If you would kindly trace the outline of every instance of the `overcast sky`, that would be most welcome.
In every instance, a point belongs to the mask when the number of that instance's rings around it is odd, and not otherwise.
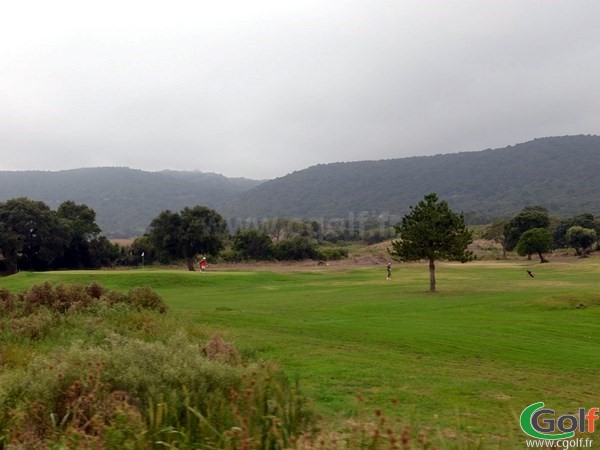
[[[165,169],[196,170],[253,178],[273,178],[320,163],[425,155],[503,147],[538,137],[574,134],[600,134],[600,2],[593,0],[236,0],[154,1],[16,0],[3,3],[0,19],[0,170],[57,170],[83,167],[122,166],[153,171]]]

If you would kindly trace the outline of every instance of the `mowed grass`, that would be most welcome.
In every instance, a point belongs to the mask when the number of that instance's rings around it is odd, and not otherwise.
[[[100,283],[109,288],[121,289],[149,285],[162,295],[170,307],[170,326],[199,327],[220,332],[249,356],[279,361],[291,378],[299,378],[305,393],[314,400],[316,409],[331,423],[340,424],[346,419],[381,408],[387,415],[402,416],[409,423],[451,436],[458,432],[482,438],[485,446],[501,442],[522,443],[525,438],[518,426],[518,415],[529,404],[541,401],[560,414],[573,413],[580,407],[600,406],[596,388],[600,365],[600,295],[598,291],[600,261],[571,259],[542,265],[523,262],[476,262],[465,264],[437,264],[438,294],[428,293],[428,273],[426,264],[396,264],[392,281],[385,281],[385,267],[320,267],[282,271],[211,271],[207,273],[153,270],[27,273],[0,279],[0,287],[18,290],[40,281]],[[537,273],[533,280],[526,275],[527,267]]]

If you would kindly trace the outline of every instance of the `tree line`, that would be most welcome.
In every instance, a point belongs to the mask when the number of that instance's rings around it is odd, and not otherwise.
[[[201,255],[215,257],[228,261],[266,260],[339,259],[348,256],[347,250],[333,244],[356,240],[370,243],[397,238],[393,247],[398,252],[408,239],[403,226],[410,214],[405,215],[397,226],[389,226],[389,217],[383,222],[375,217],[365,217],[360,221],[345,220],[335,224],[285,218],[273,218],[248,226],[239,226],[232,236],[224,218],[216,211],[204,206],[187,207],[179,212],[165,210],[152,220],[145,234],[126,247],[114,244],[100,234],[95,211],[87,205],[66,200],[54,211],[45,203],[24,198],[17,198],[0,203],[0,272],[14,273],[19,270],[90,269],[118,265],[135,265],[158,262],[163,264],[184,261],[189,270],[194,270],[194,265]],[[510,219],[498,220],[486,227],[483,237],[501,243],[504,253],[515,250],[522,256],[538,255],[542,263],[546,261],[544,254],[554,249],[571,247],[583,258],[597,245],[600,234],[600,221],[588,212],[564,219],[553,218],[544,207],[528,206]],[[431,193],[420,208],[432,208],[439,200]],[[443,201],[444,209],[434,217],[445,216],[451,212]],[[449,258],[452,252],[442,252],[434,258]],[[424,233],[417,226],[415,233]],[[464,227],[464,215],[459,221]]]
[[[101,231],[96,222],[94,210],[83,204],[77,204],[72,201],[66,201],[60,204],[57,210],[52,210],[45,203],[24,198],[15,198],[0,204],[0,271],[15,273],[19,270],[34,270],[99,268],[112,263],[119,255],[119,247],[111,243],[106,237],[98,235]]]
[[[194,264],[200,256],[218,257],[226,261],[298,260],[309,259],[327,260],[347,257],[347,250],[337,247],[323,246],[322,231],[318,222],[312,221],[302,221],[293,219],[279,218],[263,221],[256,227],[238,228],[233,235],[229,234],[226,220],[216,211],[203,206],[196,206],[192,208],[185,207],[181,212],[164,211],[150,223],[148,232],[131,244],[129,255],[131,264],[139,263],[140,255],[144,255],[144,260],[151,263],[155,261],[164,264],[183,259],[189,270],[194,270]]]
[[[199,255],[220,257],[230,261],[265,260],[335,259],[347,256],[347,251],[339,248],[319,248],[318,244],[322,235],[319,224],[315,222],[280,218],[264,221],[259,228],[240,228],[231,236],[226,221],[217,211],[204,206],[186,207],[179,212],[165,210],[152,220],[145,234],[126,247],[112,243],[105,237],[100,235],[102,229],[96,224],[96,212],[87,205],[65,200],[55,211],[43,202],[22,197],[0,202],[0,272],[16,273],[21,270],[92,269],[117,265],[137,265],[141,262],[169,264],[183,260],[190,271],[194,269],[194,265]]]
[[[576,255],[587,257],[589,252],[598,245],[598,240],[600,236],[600,220],[595,218],[593,214],[585,213],[562,219],[550,216],[548,210],[540,206],[529,206],[524,208],[511,219],[497,220],[488,227],[482,237],[498,242],[502,247],[504,259],[507,251],[516,251],[521,256],[527,256],[529,260],[532,255],[537,255],[542,263],[547,261],[543,254],[556,249],[573,248]]]

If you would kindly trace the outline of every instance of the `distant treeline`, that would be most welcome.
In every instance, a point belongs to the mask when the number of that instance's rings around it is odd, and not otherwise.
[[[54,211],[45,203],[24,198],[15,198],[0,204],[0,272],[14,273],[19,270],[42,270],[110,267],[115,265],[166,264],[184,261],[191,271],[201,255],[224,261],[272,260],[300,260],[304,259],[329,260],[348,257],[346,244],[359,241],[367,245],[395,238],[397,222],[394,217],[364,217],[351,220],[324,223],[316,221],[276,218],[249,224],[238,223],[236,231],[232,233],[225,219],[215,210],[203,206],[185,207],[180,212],[162,211],[147,226],[148,232],[126,247],[116,245],[100,234],[101,230],[95,221],[96,212],[87,205],[66,200]],[[539,254],[542,261],[544,253],[556,248],[573,248],[578,255],[585,256],[597,246],[600,233],[600,220],[590,213],[581,213],[564,219],[550,215],[547,209],[540,206],[528,206],[509,219],[496,220],[480,231],[481,236],[500,243],[505,253],[514,250],[523,255]]]
[[[343,248],[320,248],[318,244],[323,242],[321,231],[314,223],[280,219],[266,222],[260,230],[240,229],[232,236],[229,232],[226,221],[218,212],[204,206],[186,207],[180,212],[164,210],[148,224],[149,232],[138,238],[130,246],[124,247],[111,243],[106,237],[100,235],[101,229],[95,222],[96,212],[88,206],[70,201],[64,202],[54,211],[45,203],[22,197],[0,203],[0,272],[14,273],[23,270],[81,269],[157,263],[168,264],[184,261],[191,271],[201,254],[229,261],[278,259],[283,260],[318,259],[336,259],[348,256]]]
[[[87,206],[70,201],[66,201],[60,204],[57,210],[52,210],[45,203],[24,198],[15,198],[0,204],[0,271],[14,273],[20,270],[33,270],[97,268],[111,265],[119,256],[119,247],[109,242],[107,238],[99,235],[101,230],[96,223],[94,210]]]

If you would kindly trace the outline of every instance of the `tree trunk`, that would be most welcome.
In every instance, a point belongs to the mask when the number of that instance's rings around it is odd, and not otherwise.
[[[504,244],[502,244],[502,251],[503,259],[507,259],[507,252],[506,248]]]
[[[192,258],[185,258],[185,261],[189,271],[195,271],[194,264],[194,259]]]
[[[546,260],[541,252],[538,252],[538,254],[540,258],[540,262],[542,263],[546,263],[549,261],[547,260]]]
[[[9,275],[11,275],[15,274],[19,271],[18,264],[18,256],[16,252],[11,252],[7,254],[6,253],[5,258],[6,264]]]
[[[18,271],[18,266],[16,260],[12,260],[8,259],[7,262],[8,273],[11,275],[16,274]]]
[[[435,269],[434,259],[430,257],[429,261],[429,265],[430,283],[430,292],[435,292],[436,290]]]

